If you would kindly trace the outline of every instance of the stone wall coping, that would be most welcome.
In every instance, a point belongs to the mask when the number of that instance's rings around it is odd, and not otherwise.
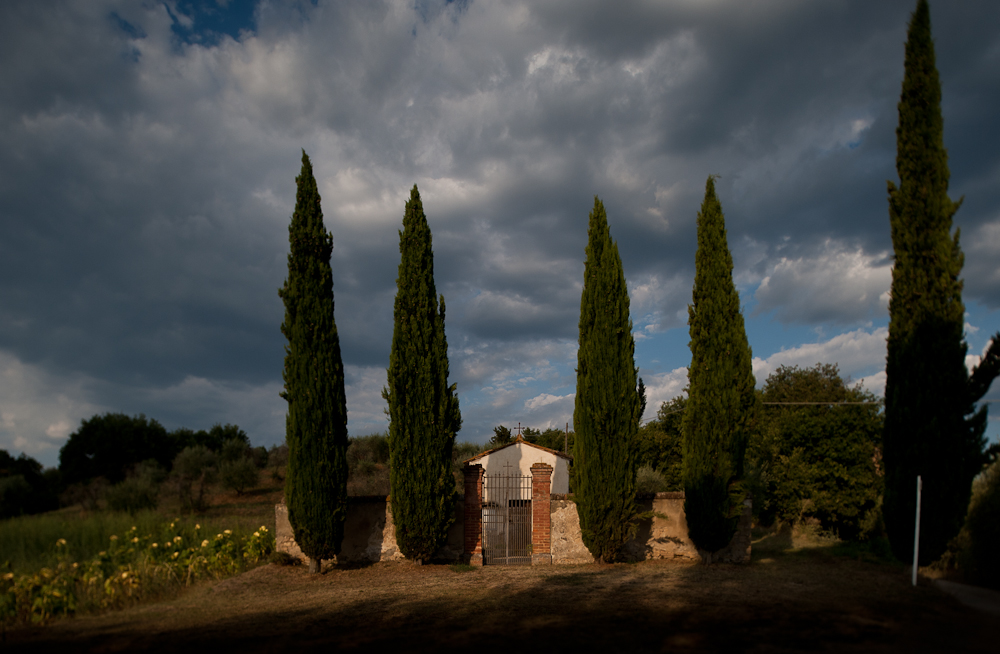
[[[675,491],[671,492],[660,492],[653,494],[637,494],[635,499],[666,499],[681,500],[685,499],[685,493],[682,491]],[[575,501],[575,493],[567,494],[551,494],[551,500]]]
[[[348,496],[347,499],[348,503],[353,504],[373,503],[382,502],[387,502],[390,500],[389,496],[383,495],[365,495],[363,496]],[[455,498],[456,502],[464,503],[464,494],[458,494]],[[286,504],[285,503],[284,497],[279,504]]]

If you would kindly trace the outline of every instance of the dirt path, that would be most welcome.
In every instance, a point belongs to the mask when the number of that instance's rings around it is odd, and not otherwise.
[[[113,614],[65,620],[45,627],[7,632],[3,651],[169,651],[217,648],[242,652],[284,651],[289,649],[364,650],[378,654],[390,647],[405,651],[443,651],[468,646],[484,652],[508,652],[513,647],[564,652],[753,651],[757,652],[838,651],[892,652],[903,651],[997,651],[1000,627],[994,616],[971,611],[929,584],[910,588],[908,575],[895,568],[834,557],[815,549],[758,559],[750,566],[706,566],[651,562],[633,565],[514,568],[487,568],[459,573],[444,565],[380,564],[352,570],[331,570],[310,577],[303,568],[266,566],[225,582],[193,588],[177,599]]]

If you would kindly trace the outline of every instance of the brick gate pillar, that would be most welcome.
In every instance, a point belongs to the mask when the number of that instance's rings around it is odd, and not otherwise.
[[[479,566],[483,565],[482,546],[482,526],[483,478],[484,470],[481,464],[466,465],[464,469],[464,533],[463,560],[474,566]]]
[[[554,467],[543,463],[536,463],[531,466],[532,484],[532,565],[552,564],[551,551],[551,516],[550,512],[551,498],[551,477]]]

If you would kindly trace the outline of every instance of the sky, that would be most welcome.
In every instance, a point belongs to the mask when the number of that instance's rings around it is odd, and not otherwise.
[[[297,2],[293,1],[7,0],[0,4],[0,448],[57,466],[59,449],[86,418],[107,412],[143,414],[170,429],[237,423],[257,446],[284,440],[282,303],[276,292],[287,276],[288,232],[303,149],[311,159],[334,249],[331,262],[351,436],[385,431],[388,425],[382,393],[389,356],[401,220],[410,189],[417,184],[433,235],[436,287],[446,300],[451,381],[457,384],[463,423],[458,440],[484,443],[496,425],[562,428],[572,421],[578,324],[588,217],[596,195],[603,201],[628,281],[637,363],[649,394],[646,418],[685,389],[689,353],[686,321],[694,274],[696,220],[709,174],[715,176],[759,387],[777,367],[835,363],[849,382],[882,394],[892,258],[885,181],[895,179],[895,135],[906,29],[914,0],[701,0],[600,2],[585,0]],[[930,5],[951,175],[950,196],[965,199],[954,220],[965,256],[967,366],[976,364],[1000,319],[1000,2],[971,0]],[[988,434],[998,439],[1000,405],[993,405]],[[1000,400],[1000,383],[986,397]]]

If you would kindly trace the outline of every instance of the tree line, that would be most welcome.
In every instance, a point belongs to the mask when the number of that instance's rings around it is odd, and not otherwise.
[[[282,448],[253,448],[245,431],[233,424],[217,424],[206,430],[183,428],[168,431],[159,422],[144,415],[132,416],[120,413],[106,413],[84,419],[60,450],[59,467],[43,470],[39,462],[23,454],[16,458],[0,449],[0,518],[50,511],[63,505],[80,503],[89,508],[108,507],[132,512],[157,506],[161,486],[168,481],[172,483],[184,507],[199,510],[205,508],[207,487],[217,482],[239,494],[256,485],[259,471],[271,460],[277,461],[282,455]]]
[[[845,385],[831,368],[781,369],[757,393],[720,202],[710,175],[697,219],[698,242],[689,321],[691,359],[687,397],[662,406],[657,421],[664,431],[679,429],[681,438],[670,443],[668,461],[653,470],[684,488],[690,536],[708,560],[731,540],[746,498],[756,496],[758,516],[814,519],[845,535],[861,532],[877,508],[879,480],[883,480],[885,529],[894,552],[901,558],[908,547],[913,522],[912,484],[922,474],[929,499],[925,507],[923,561],[938,557],[963,522],[972,480],[984,463],[985,408],[975,407],[1000,369],[999,338],[972,374],[965,369],[960,272],[963,258],[950,221],[958,206],[947,197],[948,170],[940,116],[940,96],[926,0],[920,0],[909,24],[897,138],[899,186],[889,183],[890,223],[895,256],[890,309],[886,401],[880,433],[878,407],[857,411],[839,406],[774,410],[768,399],[816,392],[831,397],[870,397]],[[349,475],[343,368],[335,322],[330,258],[334,240],[323,224],[320,198],[308,156],[303,151],[294,211],[289,227],[288,278],[279,293],[286,307],[282,330],[287,339],[283,396],[288,402],[286,433],[289,455],[286,495],[292,528],[314,571],[340,551]],[[416,185],[404,209],[387,385],[383,391],[389,417],[390,498],[401,552],[420,563],[429,559],[442,543],[452,518],[454,446],[461,421],[456,385],[449,383],[444,299],[434,286],[432,238]],[[636,369],[627,289],[617,245],[611,238],[604,204],[597,197],[589,217],[580,317],[574,421],[574,485],[584,541],[598,561],[616,560],[639,517],[635,502],[638,467],[645,453],[639,423],[645,404],[645,389]]]

